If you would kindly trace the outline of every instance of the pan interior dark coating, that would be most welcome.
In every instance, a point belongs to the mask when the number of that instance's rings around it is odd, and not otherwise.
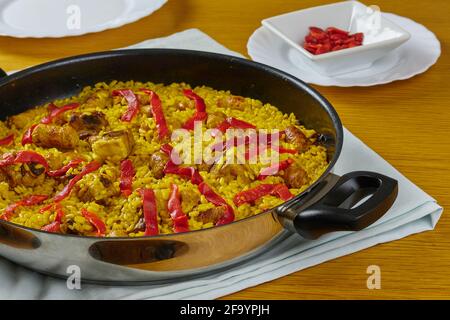
[[[319,94],[301,81],[285,73],[270,67],[243,59],[217,54],[196,51],[167,49],[138,49],[114,51],[80,56],[48,63],[19,72],[0,81],[0,119],[4,120],[7,116],[19,113],[29,108],[60,98],[68,97],[77,94],[83,87],[104,81],[121,80],[149,81],[168,84],[175,82],[186,82],[192,86],[205,85],[218,89],[229,90],[234,94],[254,98],[276,106],[285,113],[294,112],[305,126],[313,129],[322,135],[321,140],[326,145],[331,168],[339,155],[342,145],[342,125],[332,106]]]

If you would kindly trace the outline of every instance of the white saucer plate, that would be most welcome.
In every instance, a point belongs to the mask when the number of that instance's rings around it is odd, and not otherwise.
[[[168,0],[37,0],[0,0],[0,35],[21,38],[56,38],[81,35],[119,27],[136,21],[151,14],[163,6]]]
[[[269,65],[291,74],[308,83],[324,86],[338,86],[342,87],[361,86],[370,86],[384,84],[394,81],[407,79],[424,72],[434,64],[435,64],[441,53],[440,42],[433,33],[422,25],[415,22],[410,19],[389,13],[382,13],[386,18],[399,25],[411,34],[411,38],[401,46],[372,64],[370,68],[340,75],[331,77],[319,74],[308,66],[305,62],[292,52],[292,48],[279,37],[264,27],[257,29],[249,39],[247,46],[249,56],[255,61]]]

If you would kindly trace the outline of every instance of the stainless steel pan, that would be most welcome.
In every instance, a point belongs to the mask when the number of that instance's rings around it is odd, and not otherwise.
[[[227,267],[246,260],[267,249],[289,232],[295,232],[306,241],[315,239],[326,233],[337,231],[358,231],[368,226],[381,217],[391,206],[397,196],[397,181],[374,172],[355,172],[339,177],[331,173],[341,151],[343,140],[343,130],[338,115],[328,101],[316,91],[301,81],[285,73],[265,65],[229,56],[204,52],[168,49],[144,49],[116,51],[91,54],[59,60],[28,69],[9,76],[3,73],[0,82],[0,115],[2,119],[32,107],[52,100],[77,94],[84,86],[103,81],[120,80],[131,80],[169,83],[184,82],[194,85],[207,85],[217,89],[229,90],[234,94],[252,97],[277,106],[284,112],[294,112],[306,127],[315,129],[320,135],[320,142],[327,147],[330,164],[325,173],[307,190],[293,199],[277,207],[252,217],[223,226],[185,233],[138,238],[99,238],[52,234],[24,227],[0,220],[0,255],[24,266],[44,273],[65,277],[68,266],[75,265],[80,267],[83,280],[110,283],[143,283],[174,280],[180,277],[189,277]],[[370,195],[369,199],[362,203],[357,204]]]

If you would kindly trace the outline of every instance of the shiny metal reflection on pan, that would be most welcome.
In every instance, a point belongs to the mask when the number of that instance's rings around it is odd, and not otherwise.
[[[327,147],[329,166],[322,176],[306,190],[294,198],[276,207],[254,216],[222,226],[184,233],[136,238],[98,238],[48,233],[0,220],[0,255],[30,269],[60,277],[67,277],[67,266],[75,265],[80,267],[83,281],[120,284],[141,284],[189,278],[235,265],[268,250],[291,233],[296,233],[306,241],[314,240],[327,233],[338,231],[356,231],[366,228],[385,214],[395,201],[398,187],[396,180],[374,172],[352,172],[340,177],[331,172],[339,157],[343,142],[343,128],[337,113],[328,101],[316,91],[297,78],[278,70],[262,64],[230,56],[205,52],[173,49],[139,49],[96,53],[63,59],[33,67],[8,76],[4,72],[0,76],[0,111],[1,119],[55,99],[75,95],[85,86],[104,81],[119,80],[151,81],[157,83],[185,82],[193,85],[207,85],[216,89],[229,90],[234,94],[251,97],[278,106],[281,111],[288,113],[292,112],[303,120],[305,126],[313,129],[321,135],[320,143]]]

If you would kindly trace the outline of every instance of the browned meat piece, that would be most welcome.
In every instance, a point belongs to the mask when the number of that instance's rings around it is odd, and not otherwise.
[[[102,130],[102,129],[108,125],[105,115],[101,112],[96,112],[90,113],[82,113],[84,114],[75,113],[71,114],[69,120],[69,125],[77,131],[81,139],[84,139],[88,137],[96,134]]]
[[[102,136],[91,140],[91,144],[92,150],[97,157],[103,160],[109,160],[113,162],[119,162],[124,159],[128,157],[131,152],[134,145],[133,135],[128,130],[121,130],[119,131],[111,131],[106,133]]]
[[[285,129],[286,141],[288,142],[296,145],[299,152],[303,152],[306,151],[310,144],[310,142],[306,136],[305,136],[301,130],[294,126],[290,126]]]
[[[181,198],[182,208],[185,213],[189,213],[193,208],[199,204],[200,200],[200,196],[198,192],[197,192],[193,189],[182,189],[180,192]]]
[[[239,110],[243,110],[244,108],[244,104],[245,98],[244,98],[240,96],[232,96],[234,95],[223,98],[220,98],[217,102],[217,106],[221,108],[229,108]]]
[[[34,130],[32,135],[33,143],[38,146],[45,148],[71,149],[75,149],[79,142],[78,133],[71,127],[66,125],[64,126],[38,124]]]
[[[207,128],[215,128],[225,120],[226,120],[226,116],[224,113],[220,112],[212,112],[214,113],[209,113],[207,118],[206,125]]]
[[[157,152],[151,155],[149,163],[149,167],[153,174],[153,175],[156,179],[160,179],[163,178],[164,174],[164,169],[166,165],[169,160],[169,156],[166,154],[160,151]]]
[[[38,108],[33,108],[16,115],[8,117],[7,121],[6,122],[9,128],[13,126],[19,130],[21,130],[27,128],[32,124],[35,117],[42,113],[42,109]]]
[[[0,182],[8,182],[8,177],[6,173],[1,169],[0,170]]]
[[[197,221],[199,221],[205,224],[207,223],[211,223],[216,224],[220,218],[224,215],[227,209],[225,206],[219,206],[221,207],[216,207],[212,208],[200,213],[197,217]]]
[[[33,163],[27,164],[22,164],[19,169],[12,166],[5,167],[1,169],[1,173],[2,181],[7,181],[11,187],[16,187],[14,186],[21,185],[27,187],[34,187],[43,183],[45,179],[44,167]]]
[[[296,164],[293,164],[285,170],[283,171],[281,176],[289,187],[297,189],[300,188],[308,182],[308,176],[305,170],[300,166]]]
[[[102,205],[106,205],[110,199],[119,194],[120,190],[116,187],[114,187],[113,182],[119,178],[119,173],[111,168],[111,170],[106,171],[99,173],[100,172],[90,173],[98,177],[99,183],[85,184],[81,187],[78,185],[76,185],[76,193],[78,198],[83,202],[90,202],[95,201]]]

